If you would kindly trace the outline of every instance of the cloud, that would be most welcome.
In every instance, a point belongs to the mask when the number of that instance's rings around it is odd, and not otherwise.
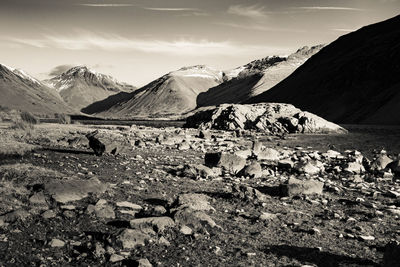
[[[220,23],[215,23],[216,25],[220,25],[229,27],[242,29],[251,30],[261,31],[272,32],[296,32],[301,33],[305,32],[305,30],[301,30],[285,28],[268,27],[268,26],[257,24],[243,24],[228,22],[218,22]]]
[[[265,7],[256,5],[249,6],[239,5],[233,5],[228,8],[227,13],[234,15],[236,15],[251,18],[262,18],[267,16],[266,12],[264,11]]]
[[[158,11],[199,11],[199,9],[195,8],[165,8],[149,7],[142,7],[147,10]]]
[[[245,45],[228,41],[211,41],[204,39],[200,40],[188,39],[181,39],[172,41],[160,40],[152,40],[129,38],[116,35],[104,34],[84,33],[86,34],[77,34],[73,36],[63,36],[47,35],[37,39],[3,38],[14,43],[44,49],[52,48],[70,50],[93,50],[116,51],[132,51],[148,53],[158,53],[168,55],[201,56],[218,55],[254,55],[265,54],[270,52],[283,51],[283,47],[276,47],[252,45]]]
[[[333,28],[335,29],[330,29],[334,31],[345,32],[353,32],[357,30],[358,29],[353,29],[339,28]]]
[[[337,11],[363,11],[363,9],[347,7],[343,7],[325,6],[310,6],[306,7],[294,7],[293,9],[307,10],[310,11],[322,10]]]
[[[73,67],[75,66],[73,65],[65,64],[67,65],[60,65],[55,67],[51,70],[49,70],[51,71],[47,74],[51,77],[57,76],[72,68]]]
[[[135,5],[129,4],[115,4],[117,3],[111,4],[97,4],[81,3],[83,4],[78,4],[76,5],[91,7],[126,7],[133,6]]]

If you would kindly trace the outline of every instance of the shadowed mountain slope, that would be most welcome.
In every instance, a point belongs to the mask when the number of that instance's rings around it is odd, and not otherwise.
[[[395,124],[400,124],[400,72],[400,15],[388,20],[367,26],[339,38],[311,58],[286,79],[271,89],[250,99],[247,103],[272,102],[278,102],[289,103],[323,117],[328,120],[341,123]]]

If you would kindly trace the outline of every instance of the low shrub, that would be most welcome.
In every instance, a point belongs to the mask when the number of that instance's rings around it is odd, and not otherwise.
[[[22,121],[32,125],[38,124],[40,122],[39,119],[29,112],[25,111],[22,111],[20,115]]]

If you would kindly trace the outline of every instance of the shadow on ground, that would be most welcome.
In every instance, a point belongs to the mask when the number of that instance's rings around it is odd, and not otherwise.
[[[361,258],[357,258],[346,256],[333,254],[328,252],[323,252],[316,248],[299,247],[295,246],[283,245],[275,245],[273,246],[269,246],[266,248],[265,253],[270,254],[274,254],[281,257],[284,256],[295,259],[302,262],[306,262],[314,264],[318,266],[330,267],[343,266],[381,266],[373,261]]]

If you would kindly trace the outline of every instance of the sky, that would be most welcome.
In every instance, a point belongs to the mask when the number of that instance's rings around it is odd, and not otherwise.
[[[167,73],[185,66],[204,64],[222,70],[231,69],[257,59],[272,55],[286,55],[295,52],[299,47],[330,43],[339,37],[363,26],[381,21],[400,14],[400,0],[223,0],[0,0],[0,63],[23,70],[40,79],[46,79],[63,71],[72,66],[85,65],[99,72],[111,75],[121,81],[138,86],[142,86]]]

